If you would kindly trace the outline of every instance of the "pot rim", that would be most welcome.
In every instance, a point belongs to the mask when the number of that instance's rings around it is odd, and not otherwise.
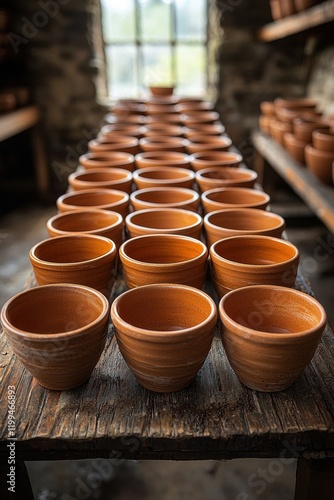
[[[176,213],[181,211],[183,215],[192,216],[196,219],[192,224],[185,225],[174,228],[177,230],[184,229],[188,229],[195,228],[203,224],[203,220],[201,216],[196,212],[189,210],[178,208],[151,208],[147,209],[144,209],[132,212],[126,216],[125,221],[126,225],[132,227],[136,227],[141,228],[143,227],[152,230],[159,231],[160,235],[170,231],[170,228],[162,228],[158,229],[147,226],[139,225],[132,221],[134,217],[142,214],[154,212],[162,212],[167,211]]]
[[[241,337],[248,337],[257,338],[258,341],[265,341],[275,343],[280,339],[295,339],[311,335],[318,333],[319,329],[325,328],[327,319],[325,311],[323,307],[315,298],[304,292],[291,288],[275,285],[251,285],[229,291],[219,302],[218,309],[221,321],[224,325],[223,319],[228,325],[228,326],[233,328],[232,334]],[[257,330],[244,326],[237,322],[229,316],[224,309],[224,305],[231,295],[234,294],[242,293],[243,290],[256,289],[256,288],[268,290],[268,297],[271,291],[279,294],[286,293],[291,295],[297,295],[303,298],[303,300],[310,302],[320,311],[321,317],[317,325],[304,331],[288,333],[275,333]]]
[[[106,231],[109,229],[115,229],[123,224],[123,217],[117,212],[110,211],[101,209],[95,209],[81,209],[65,212],[59,213],[55,215],[47,220],[46,225],[47,229],[52,231],[56,231],[65,235],[71,233],[77,233],[90,234],[95,235],[95,231]],[[70,230],[67,231],[53,226],[55,221],[74,218],[80,215],[89,214],[93,214],[99,215],[103,215],[117,217],[114,223],[95,229],[85,231],[85,230],[78,231]]]
[[[112,206],[116,206],[124,204],[129,202],[129,194],[123,191],[114,189],[106,189],[100,188],[96,189],[92,188],[73,192],[66,193],[57,198],[57,206],[63,204],[70,207],[80,207],[77,209],[90,209],[87,207],[91,207],[93,209],[99,207],[99,209],[103,209],[103,207]],[[78,197],[86,195],[101,195],[113,195],[119,197],[120,199],[99,205],[78,205],[66,202],[73,196],[74,200]]]
[[[203,221],[205,226],[209,226],[210,229],[216,229],[216,228],[230,231],[234,231],[247,232],[247,229],[240,229],[227,227],[223,226],[219,226],[210,221],[210,218],[215,215],[224,214],[222,215],[227,215],[232,212],[236,212],[247,213],[262,217],[269,218],[273,220],[277,220],[280,224],[272,228],[260,229],[259,231],[265,231],[267,230],[283,228],[282,231],[284,230],[286,224],[284,218],[278,214],[274,212],[263,210],[259,211],[259,214],[254,212],[254,211],[258,212],[258,209],[254,208],[235,208],[221,209],[213,211],[208,213],[204,216]],[[257,228],[250,231],[258,231]]]
[[[209,196],[212,194],[229,191],[236,192],[243,190],[247,190],[247,193],[252,194],[259,194],[263,197],[261,201],[260,200],[251,202],[252,204],[265,203],[270,203],[270,196],[263,191],[256,189],[249,188],[233,187],[219,187],[212,189],[208,190],[202,193],[201,197],[205,202],[214,203],[225,205],[227,203],[222,201],[212,200]],[[246,203],[242,203],[242,205],[248,204],[247,201]],[[245,191],[240,191],[242,192],[246,193]]]
[[[108,300],[102,293],[95,289],[84,285],[76,284],[56,283],[58,284],[49,284],[27,289],[18,293],[9,299],[4,305],[1,311],[1,321],[5,329],[9,331],[10,333],[26,339],[35,340],[45,340],[49,339],[53,341],[59,338],[76,337],[86,333],[87,329],[97,325],[100,322],[108,315],[110,308]],[[84,326],[77,329],[64,332],[50,333],[45,334],[41,333],[28,332],[20,329],[11,324],[7,317],[7,312],[10,306],[24,295],[36,293],[37,294],[43,294],[45,289],[72,289],[79,290],[87,295],[94,295],[99,298],[102,304],[102,311],[96,319]]]
[[[141,179],[144,181],[164,183],[176,182],[191,180],[195,180],[195,174],[192,170],[180,167],[174,167],[163,166],[159,167],[151,167],[138,169],[133,172],[133,178],[134,182]],[[175,173],[175,177],[165,178],[158,178],[147,176],[146,174],[157,172],[161,172],[163,171],[168,172]]]
[[[224,181],[224,182],[229,181],[233,182],[240,181],[252,181],[257,179],[258,175],[255,171],[247,168],[227,166],[225,167],[213,166],[203,168],[195,172],[195,179],[203,180],[207,182]],[[225,172],[229,172],[238,173],[238,172],[247,174],[250,176],[247,178],[239,178],[241,179],[233,178],[221,179],[217,178],[217,179],[206,177],[205,174],[212,172],[218,172],[220,171]]]
[[[305,155],[307,156],[311,156],[316,159],[318,157],[331,160],[330,159],[334,160],[334,150],[322,150],[315,148],[310,144],[305,145]]]
[[[181,206],[192,203],[199,203],[200,199],[200,194],[196,191],[192,189],[188,188],[179,187],[163,186],[144,188],[134,191],[130,195],[130,200],[133,205],[133,199],[140,204],[145,204],[150,206],[150,208],[178,208],[169,205],[177,204]],[[175,191],[173,190],[178,190],[177,192],[189,195],[189,197],[181,201],[175,202],[166,202],[156,203],[143,200],[137,197],[138,195],[147,193],[156,192]]]
[[[72,173],[68,176],[68,180],[69,184],[74,180],[74,181],[86,184],[87,183],[94,183],[98,184],[105,183],[122,183],[129,182],[132,178],[132,173],[128,170],[118,167],[104,168],[98,168],[90,169],[86,171],[77,171]],[[101,181],[88,180],[80,179],[81,176],[85,177],[90,175],[99,174],[109,174],[113,172],[114,172],[122,177],[118,177],[120,178]]]
[[[286,266],[288,266],[296,261],[299,261],[299,249],[289,241],[271,236],[263,235],[235,235],[217,241],[210,246],[210,256],[213,263],[217,263],[219,265],[224,264],[223,267],[235,269],[236,268],[240,268],[246,271],[255,272],[267,270],[271,270],[277,268],[281,269]],[[234,240],[246,246],[249,240],[253,240],[262,241],[264,246],[266,242],[273,242],[282,247],[284,246],[291,248],[294,252],[293,256],[283,261],[269,264],[250,264],[228,259],[219,254],[216,249],[220,245],[227,240]]]
[[[95,263],[109,258],[114,259],[116,255],[117,251],[116,245],[114,241],[104,236],[96,235],[91,235],[80,233],[72,233],[45,239],[39,242],[32,247],[29,253],[29,255],[32,265],[43,269],[46,268],[55,268],[70,269],[84,266],[93,267]],[[94,258],[79,261],[65,262],[57,262],[49,261],[39,258],[36,254],[36,250],[40,247],[46,245],[52,245],[61,240],[66,240],[64,239],[71,240],[84,240],[93,242],[94,241],[103,241],[108,244],[111,243],[110,249],[106,252]]]
[[[185,269],[189,267],[193,267],[195,263],[207,260],[208,254],[208,250],[205,244],[198,239],[184,235],[172,234],[166,234],[156,233],[158,234],[142,235],[129,239],[122,244],[119,250],[119,255],[123,265],[127,265],[130,267],[143,270],[143,267],[148,270],[157,271],[161,270],[176,269],[180,268]],[[200,251],[195,257],[189,258],[182,261],[172,262],[152,262],[145,260],[136,259],[128,255],[127,251],[127,247],[139,241],[146,240],[144,239],[153,240],[159,240],[182,241],[186,247],[189,244],[199,247]],[[152,247],[156,243],[152,240]]]
[[[119,324],[120,325],[128,330],[127,336],[143,339],[144,338],[153,342],[160,343],[160,337],[167,336],[175,341],[183,341],[185,336],[196,332],[196,331],[213,323],[213,328],[217,320],[218,313],[216,305],[213,299],[205,292],[196,288],[186,285],[170,283],[160,283],[158,284],[149,284],[127,290],[116,298],[111,305],[111,316],[112,322],[117,330]],[[210,306],[210,313],[203,321],[193,326],[179,330],[150,330],[133,325],[124,320],[119,314],[118,309],[119,304],[127,295],[143,293],[148,288],[159,290],[159,288],[172,289],[177,289],[182,290],[183,293],[192,293],[195,295],[200,296],[201,300],[205,300]],[[118,324],[117,326],[115,323],[115,319]]]

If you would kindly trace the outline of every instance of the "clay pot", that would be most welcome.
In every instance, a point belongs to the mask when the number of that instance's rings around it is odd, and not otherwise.
[[[284,145],[287,150],[290,154],[295,160],[303,165],[305,165],[305,147],[307,144],[306,142],[298,140],[292,133],[285,133],[284,136]]]
[[[214,107],[213,104],[206,101],[190,101],[188,102],[182,102],[177,105],[176,106],[176,110],[181,113],[184,114],[189,114],[193,111],[212,111]]]
[[[255,208],[265,210],[270,201],[270,196],[262,191],[248,188],[216,188],[207,191],[202,194],[201,197],[202,204],[205,214],[218,210],[230,208]]]
[[[163,138],[172,137],[181,137],[183,134],[183,127],[182,127],[175,125],[169,125],[161,124],[157,123],[159,124],[152,124],[144,128],[144,137],[149,137],[158,135],[163,136],[165,137]]]
[[[31,288],[16,295],[6,302],[1,311],[1,320],[8,339],[13,350],[20,361],[41,386],[54,390],[68,390],[83,384],[90,376],[101,355],[105,345],[110,307],[106,298],[100,293],[88,287],[69,284],[60,284]]]
[[[257,235],[245,235],[241,236],[235,236],[217,241],[210,247],[211,269],[211,275],[217,294],[220,298],[230,290],[246,286],[258,284],[269,284],[289,287],[293,287],[296,279],[299,260],[299,253],[297,248],[291,243],[285,240],[269,236]]]
[[[272,212],[250,208],[241,208],[235,209],[220,210],[209,213],[204,218],[204,223],[207,245],[209,247],[218,240],[232,236],[245,235],[264,235],[277,237],[280,238],[285,228],[285,221],[281,216]]]
[[[232,145],[232,141],[229,137],[225,136],[207,136],[199,135],[197,136],[192,136],[188,143],[186,147],[188,153],[192,154],[200,152],[213,151],[227,151],[230,146]]]
[[[325,151],[334,151],[334,133],[329,131],[323,130],[317,130],[317,129],[313,131],[312,136],[312,140],[314,148],[318,150]]]
[[[312,134],[314,130],[319,129],[325,130],[329,131],[329,125],[323,121],[317,120],[310,120],[302,119],[298,118],[293,121],[293,131],[296,138],[300,140],[308,143],[312,142]]]
[[[126,241],[120,248],[120,259],[123,265],[123,273],[126,284],[128,288],[133,288],[139,286],[156,283],[176,283],[188,285],[201,289],[205,282],[208,251],[205,245],[197,239],[179,235],[168,234],[164,235],[149,235],[136,237]]]
[[[309,8],[318,2],[314,0],[294,0],[294,2],[295,8],[297,12],[305,10]]]
[[[220,123],[216,122],[212,124],[207,124],[199,125],[195,128],[191,128],[187,127],[184,128],[184,136],[189,139],[194,136],[198,136],[199,134],[203,136],[219,136],[225,133],[225,127]]]
[[[317,101],[313,99],[305,98],[294,98],[288,99],[280,98],[276,98],[274,101],[275,107],[283,107],[287,109],[291,109],[306,108],[312,110],[314,110],[317,106]]]
[[[191,128],[195,128],[199,125],[206,124],[211,124],[216,122],[220,120],[219,113],[212,111],[193,111],[195,112],[180,115],[180,120],[186,127]]]
[[[251,169],[222,167],[210,167],[208,168],[202,169],[196,172],[195,178],[202,192],[218,187],[244,187],[253,188],[256,180],[258,176],[256,172]]]
[[[128,124],[116,123],[112,125],[103,125],[98,135],[98,139],[103,138],[111,138],[115,135],[125,135],[129,137],[134,137],[140,139],[143,135],[144,131],[144,127],[134,124]]]
[[[160,135],[155,135],[157,136],[153,136],[142,138],[139,142],[140,148],[141,146],[142,151],[170,151],[181,152],[185,153],[189,142],[188,140],[178,137],[168,137]]]
[[[139,126],[145,125],[147,120],[146,116],[133,114],[134,115],[130,115],[130,114],[118,116],[112,113],[109,113],[104,116],[104,119],[105,123],[110,124],[135,124]]]
[[[312,359],[326,324],[326,314],[323,308],[314,298],[303,292],[289,288],[266,285],[257,285],[238,289],[230,292],[221,299],[219,306],[219,313],[221,321],[221,332],[223,345],[229,361],[240,382],[252,389],[267,392],[273,392],[283,390],[289,387],[303,372]]]
[[[136,288],[127,291],[115,299],[112,305],[111,316],[115,329],[117,341],[121,352],[127,364],[139,383],[147,389],[158,392],[170,392],[180,390],[190,384],[203,364],[211,347],[217,315],[217,311],[214,301],[204,292],[195,288],[176,284],[155,284]]]
[[[323,183],[331,185],[332,183],[332,165],[334,158],[334,151],[323,151],[316,149],[309,144],[305,148],[305,156],[306,164],[309,170]]]
[[[130,200],[134,210],[140,210],[150,208],[181,208],[197,212],[199,206],[200,198],[199,193],[191,189],[176,187],[165,188],[163,187],[158,187],[156,188],[150,188],[134,191],[130,196]]]
[[[267,116],[263,115],[260,115],[259,118],[259,127],[261,131],[262,132],[270,136],[271,136],[270,124],[272,117]]]
[[[116,168],[112,168],[108,169],[93,169],[86,172],[75,172],[69,175],[68,180],[70,186],[74,191],[78,191],[88,189],[114,189],[130,193],[132,186],[132,173],[127,170]]]
[[[133,137],[128,136],[114,135],[113,137],[109,137],[104,139],[95,139],[88,142],[88,147],[91,152],[104,153],[110,151],[123,152],[127,152],[134,155],[140,151],[139,144],[139,140]]]
[[[173,94],[174,90],[174,86],[149,86],[149,89],[152,95],[157,96],[169,96]]]
[[[117,250],[123,241],[123,218],[119,213],[105,210],[99,210],[91,209],[89,210],[78,210],[62,213],[51,217],[47,222],[46,226],[50,237],[61,236],[73,233],[80,233],[103,236],[112,240],[116,244]]]
[[[147,125],[155,124],[160,123],[158,124],[165,123],[171,125],[175,125],[180,126],[183,124],[180,120],[179,114],[170,114],[160,113],[162,114],[158,114],[150,115],[148,116],[146,121]]]
[[[118,101],[112,109],[113,112],[115,116],[118,116],[122,118],[123,116],[134,115],[146,115],[147,109],[145,104],[141,103],[134,102],[128,101],[122,100],[124,101]]]
[[[189,155],[184,153],[176,152],[168,151],[170,152],[159,151],[161,152],[148,152],[137,154],[135,158],[136,164],[139,169],[154,167],[164,167],[168,166],[172,167],[191,168]]]
[[[292,132],[293,126],[292,128],[292,124],[284,123],[277,120],[273,118],[271,118],[269,123],[270,133],[270,134],[273,138],[275,140],[284,147],[284,134],[288,132]]]
[[[110,167],[121,168],[132,172],[135,168],[135,158],[132,154],[124,152],[106,152],[102,153],[88,153],[79,157],[79,164],[83,166],[87,170],[101,168],[112,168]]]
[[[313,109],[303,108],[295,108],[297,109],[286,108],[282,106],[277,106],[275,109],[275,114],[279,121],[286,123],[293,124],[294,119],[298,118],[308,120],[321,120],[321,113]]]
[[[151,187],[178,187],[191,188],[195,178],[195,174],[191,170],[182,168],[172,167],[155,167],[147,168],[136,170],[133,174],[133,180],[139,190]]]
[[[274,102],[268,101],[262,101],[260,104],[260,108],[263,115],[269,117],[275,116],[275,107]]]
[[[95,190],[91,189],[78,192],[64,194],[57,199],[57,207],[60,213],[81,209],[79,210],[92,208],[108,210],[117,212],[121,214],[123,218],[126,216],[129,210],[129,195],[123,191],[107,189],[103,189]]]
[[[78,234],[68,234],[68,235],[51,238],[40,242],[31,249],[29,255],[37,283],[43,285],[58,283],[73,283],[89,286],[109,296],[112,285],[114,281],[115,267],[115,258],[117,253],[115,243],[109,239],[102,236]]]
[[[281,9],[281,5],[280,0],[270,0],[270,4],[271,14],[274,21],[281,19],[283,16]]]
[[[200,239],[203,222],[202,217],[198,214],[192,211],[175,208],[157,209],[147,209],[134,212],[128,215],[125,220],[126,227],[131,238],[148,234],[179,234],[195,238]]]
[[[178,111],[175,108],[175,104],[168,103],[166,104],[162,104],[148,103],[147,108],[147,114],[150,115],[154,115],[171,114],[178,115]]]
[[[238,167],[242,161],[242,157],[239,153],[219,151],[211,151],[209,152],[202,152],[196,153],[190,156],[190,160],[192,168],[196,171],[211,167]]]

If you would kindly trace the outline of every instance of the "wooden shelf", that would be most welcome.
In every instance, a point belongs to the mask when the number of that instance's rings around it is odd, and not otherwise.
[[[285,149],[269,137],[259,132],[254,132],[252,136],[253,143],[257,151],[303,200],[311,209],[315,214],[327,227],[334,235],[334,188],[323,184],[306,168],[302,166],[293,159]]]
[[[32,105],[27,107],[13,111],[9,113],[3,114],[0,115],[0,142],[5,140],[18,134],[38,124],[40,118],[40,114],[39,110],[37,106]]]
[[[258,39],[262,41],[267,42],[278,40],[327,23],[334,21],[334,0],[329,0],[297,14],[289,16],[280,20],[268,24],[261,28],[258,34]]]

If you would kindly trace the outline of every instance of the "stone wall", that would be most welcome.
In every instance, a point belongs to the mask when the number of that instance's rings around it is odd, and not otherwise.
[[[328,46],[321,49],[315,58],[311,75],[308,87],[308,95],[309,95],[317,99],[320,103],[320,108],[323,113],[327,115],[334,114],[334,46]]]
[[[54,196],[65,191],[67,184],[67,176],[77,165],[78,156],[86,151],[88,140],[95,134],[105,110],[97,104],[95,80],[97,75],[97,66],[92,40],[92,24],[96,2],[87,0],[12,0],[11,7],[15,12],[16,20],[11,39],[11,43],[15,51],[24,51],[27,66],[29,70],[27,76],[33,95],[34,102],[39,105],[42,111],[44,137],[48,157],[51,191]]]
[[[246,163],[251,164],[253,155],[250,139],[250,131],[257,126],[259,111],[259,105],[262,100],[271,100],[278,96],[300,96],[305,94],[307,82],[309,77],[309,69],[305,61],[305,41],[303,37],[285,40],[273,43],[262,43],[257,40],[256,33],[259,28],[272,20],[269,8],[269,2],[262,0],[217,0],[217,6],[220,11],[220,25],[223,31],[220,45],[217,55],[219,66],[217,98],[216,106],[234,142],[244,154]]]

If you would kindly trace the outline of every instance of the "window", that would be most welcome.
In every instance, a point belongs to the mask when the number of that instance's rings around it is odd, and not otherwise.
[[[149,85],[175,85],[177,93],[186,95],[205,94],[208,86],[207,54],[208,50],[207,27],[207,0],[101,0],[102,22],[108,93],[112,99],[118,99],[122,97],[136,97],[141,95]]]

